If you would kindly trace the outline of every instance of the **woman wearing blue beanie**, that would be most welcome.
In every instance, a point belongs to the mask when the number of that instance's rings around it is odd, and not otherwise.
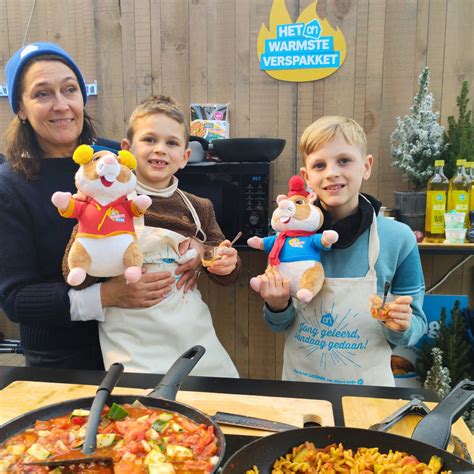
[[[99,370],[103,368],[98,338],[97,319],[84,302],[88,298],[80,291],[72,290],[62,279],[61,262],[74,222],[60,217],[50,200],[53,193],[57,190],[75,192],[74,177],[77,167],[71,158],[73,150],[81,143],[91,143],[95,137],[94,127],[84,108],[87,98],[85,82],[78,67],[66,51],[52,43],[37,42],[24,46],[13,54],[6,66],[6,77],[11,108],[15,114],[7,131],[6,161],[0,166],[0,305],[9,319],[18,322],[27,365],[34,366]],[[97,285],[82,291],[99,291]]]

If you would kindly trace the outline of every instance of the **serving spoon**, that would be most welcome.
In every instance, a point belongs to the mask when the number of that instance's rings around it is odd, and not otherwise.
[[[96,438],[103,407],[108,397],[122,375],[124,367],[121,363],[113,363],[110,367],[106,375],[98,388],[89,413],[84,443],[81,451],[84,456],[78,458],[56,459],[49,461],[40,461],[25,463],[24,466],[70,467],[71,472],[75,472],[72,466],[83,465],[88,465],[92,467],[96,465],[100,465],[104,466],[108,465],[113,466],[113,460],[111,457],[95,456],[97,438]]]

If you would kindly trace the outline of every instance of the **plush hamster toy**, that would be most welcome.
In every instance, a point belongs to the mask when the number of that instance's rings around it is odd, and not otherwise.
[[[320,260],[321,250],[329,250],[338,239],[338,234],[334,231],[325,231],[321,234],[315,234],[322,225],[323,217],[322,211],[313,204],[317,195],[311,195],[304,189],[304,180],[299,176],[293,176],[289,182],[289,195],[278,195],[277,200],[278,206],[272,216],[271,222],[273,229],[277,231],[277,235],[264,238],[253,237],[248,240],[248,245],[253,248],[265,250],[269,255],[269,266],[277,269],[281,275],[289,281],[291,294],[303,303],[309,303],[320,290],[324,281],[324,271]],[[258,276],[250,280],[250,286],[259,293],[262,279]]]
[[[68,255],[69,274],[66,281],[72,286],[80,285],[85,279],[87,274],[98,277],[109,277],[124,274],[128,283],[137,282],[141,277],[141,266],[143,262],[143,256],[138,246],[132,217],[142,216],[151,203],[151,198],[143,194],[129,201],[126,196],[135,190],[136,178],[132,171],[136,166],[136,159],[130,152],[122,150],[116,155],[112,151],[102,150],[95,152],[93,147],[86,145],[80,145],[73,154],[73,160],[81,165],[75,176],[76,187],[85,198],[76,200],[69,192],[55,192],[52,197],[52,201],[64,218],[75,218],[79,221],[78,232]]]

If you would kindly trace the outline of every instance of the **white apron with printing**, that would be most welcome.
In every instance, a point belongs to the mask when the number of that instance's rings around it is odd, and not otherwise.
[[[377,284],[375,266],[379,253],[379,241],[375,213],[370,231],[368,255],[369,269],[365,277],[355,278],[326,278],[320,293],[306,306],[298,305],[294,323],[287,333],[284,353],[283,380],[366,385],[395,386],[390,364],[392,350],[382,331],[380,322],[371,317],[369,297],[377,292]]]
[[[135,309],[112,307],[105,309],[105,322],[99,324],[100,342],[106,369],[114,362],[120,362],[125,366],[125,370],[131,372],[166,373],[176,359],[184,352],[197,343],[205,347],[206,352],[191,373],[192,375],[226,377],[238,377],[238,373],[231,359],[218,339],[214,329],[209,308],[203,301],[199,289],[189,290],[186,294],[174,287],[168,296],[158,304],[152,307]],[[144,255],[144,262],[149,272],[158,271],[174,271],[179,263],[184,263],[196,255],[194,250],[188,251],[184,256],[180,256],[178,249],[179,244],[187,239],[180,234],[161,228],[136,226],[138,241]]]

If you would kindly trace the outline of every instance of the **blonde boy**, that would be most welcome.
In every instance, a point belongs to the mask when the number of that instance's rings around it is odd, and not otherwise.
[[[367,385],[395,385],[390,366],[391,345],[407,346],[415,344],[426,330],[426,318],[422,309],[424,282],[419,254],[414,233],[405,225],[377,214],[382,204],[370,195],[360,193],[362,183],[370,177],[374,157],[366,152],[367,141],[364,131],[353,119],[337,116],[327,116],[316,121],[303,132],[299,147],[304,161],[300,171],[308,186],[316,193],[326,221],[321,231],[331,229],[339,233],[339,241],[321,257],[326,279],[321,291],[307,307],[290,300],[288,284],[274,268],[263,276],[261,295],[265,299],[264,318],[273,331],[286,331],[283,379]],[[370,316],[370,296],[382,290],[386,281],[391,282],[391,292],[399,296],[390,307],[389,318],[386,322],[377,321]]]

